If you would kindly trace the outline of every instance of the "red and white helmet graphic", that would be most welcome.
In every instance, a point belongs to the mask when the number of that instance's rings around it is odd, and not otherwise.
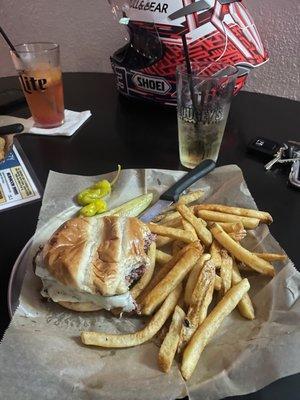
[[[238,67],[239,75],[236,86],[236,92],[242,88],[251,69],[267,61],[268,56],[252,18],[240,0],[166,0],[158,1],[132,0],[128,2],[120,1],[111,1],[113,10],[118,13],[118,19],[127,25],[130,40],[125,46],[115,52],[111,59],[113,68],[116,75],[118,88],[124,94],[138,98],[145,98],[167,104],[176,104],[176,65],[184,62],[182,42],[182,36],[185,35],[188,46],[190,60],[194,62],[212,62],[221,61]]]

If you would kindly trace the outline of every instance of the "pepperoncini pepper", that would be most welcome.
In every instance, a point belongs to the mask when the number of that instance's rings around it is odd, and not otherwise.
[[[107,209],[107,205],[105,201],[106,200],[100,199],[96,200],[95,200],[89,204],[88,204],[80,209],[80,215],[87,216],[85,217],[89,217],[105,212]]]
[[[112,187],[118,179],[121,169],[121,165],[118,165],[118,170],[116,176],[111,183],[106,179],[98,181],[90,187],[80,192],[76,197],[78,204],[84,206],[80,211],[80,215],[88,216],[89,217],[107,211],[107,205],[103,198],[103,197],[107,196],[111,193]]]
[[[101,197],[103,197],[111,193],[111,183],[107,180],[100,180],[92,186],[92,190],[96,190],[100,192],[101,193]]]
[[[81,205],[84,206],[89,204],[95,200],[102,198],[100,197],[104,197],[102,194],[101,190],[97,189],[86,189],[78,194],[77,198],[77,202]]]

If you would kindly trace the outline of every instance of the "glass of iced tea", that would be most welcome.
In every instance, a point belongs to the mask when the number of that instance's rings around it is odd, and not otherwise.
[[[225,128],[238,73],[238,69],[234,66],[223,63],[207,62],[209,63],[195,63],[191,62],[191,70],[188,74],[185,64],[177,67],[177,111],[179,143],[179,152],[181,164],[188,168],[195,168],[202,160],[207,159],[217,160]]]
[[[59,45],[54,43],[46,42],[38,42],[36,43],[26,43],[15,46],[16,51],[11,51],[11,55],[16,69],[19,75],[19,79],[30,110],[36,126],[43,128],[53,128],[62,125],[64,121],[64,105],[62,76],[60,62]]]

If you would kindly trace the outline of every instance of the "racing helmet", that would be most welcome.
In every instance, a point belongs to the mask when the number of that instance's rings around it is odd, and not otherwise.
[[[136,0],[109,0],[114,15],[119,23],[126,31],[126,44],[111,55],[111,64],[116,77],[117,87],[120,93],[131,97],[150,100],[163,104],[176,105],[176,66],[184,62],[183,45],[183,36],[188,47],[190,62],[220,62],[236,66],[239,71],[235,89],[235,94],[242,88],[251,69],[257,67],[268,60],[268,56],[252,18],[241,0],[164,0],[158,1]]]

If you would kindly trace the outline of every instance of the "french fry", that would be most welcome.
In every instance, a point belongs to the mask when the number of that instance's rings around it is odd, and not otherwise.
[[[201,218],[207,221],[218,222],[242,222],[244,228],[249,229],[253,229],[257,227],[260,221],[258,218],[254,218],[246,217],[230,214],[228,214],[220,212],[207,210],[196,209],[196,215]]]
[[[285,261],[287,258],[287,256],[283,254],[269,253],[252,253],[259,257],[265,260],[270,262],[275,261]]]
[[[222,261],[220,271],[221,280],[222,280],[221,292],[220,292],[222,296],[231,288],[232,282],[232,276],[233,262],[232,257],[229,256],[226,250],[222,250],[220,251],[221,255],[221,259]]]
[[[194,242],[188,245],[187,245],[182,249],[165,264],[157,271],[150,282],[141,294],[136,300],[138,304],[141,304],[148,293],[150,293],[153,288],[165,277],[178,262],[188,250],[192,248],[197,249],[202,255],[203,250],[201,245],[199,241],[198,242]]]
[[[228,315],[232,312],[244,295],[249,290],[250,286],[247,279],[243,279],[241,282],[231,288],[220,301],[198,328],[187,345],[183,353],[183,356],[181,368],[181,373],[185,380],[189,380],[193,372],[205,347],[209,342],[218,329],[225,318]]]
[[[181,216],[180,215],[177,211],[172,211],[158,216],[152,221],[156,222],[158,221],[162,224],[168,223],[167,222],[177,218]]]
[[[188,204],[196,201],[200,199],[204,195],[204,191],[202,190],[198,190],[190,192],[188,194],[182,195],[179,197],[178,202],[173,204],[167,209],[168,211],[176,209],[176,206],[179,204]]]
[[[151,221],[155,223],[160,223],[162,221],[166,214],[162,214],[164,213],[160,214],[159,214],[152,219]]]
[[[192,224],[196,231],[197,235],[202,242],[207,246],[211,244],[212,242],[212,236],[210,232],[202,223],[190,210],[187,206],[183,205],[179,205],[178,204],[177,209],[180,213],[184,219],[185,219]]]
[[[213,297],[214,288],[215,270],[215,266],[212,261],[208,260],[204,264],[203,268],[201,270],[197,282],[193,291],[187,315],[185,319],[180,333],[179,350],[181,351],[182,349],[190,339],[198,327],[205,319],[207,315],[207,311]]]
[[[200,299],[204,298],[203,295],[203,288],[207,283],[208,282],[209,283],[213,281],[215,276],[215,266],[211,260],[207,260],[206,262],[205,260],[203,267],[200,272],[199,276],[193,291],[191,299],[190,306],[192,306],[197,303]]]
[[[168,244],[173,242],[174,239],[166,236],[163,236],[157,235],[156,242],[156,247],[159,248],[164,246]]]
[[[246,232],[245,230],[244,233],[233,233],[235,232],[228,233],[231,238],[236,241],[239,242],[243,239],[244,239],[247,233]]]
[[[165,264],[170,261],[170,260],[172,257],[173,256],[169,254],[162,251],[158,249],[156,249],[156,253],[155,258],[157,263],[161,264]]]
[[[200,190],[192,191],[191,191],[188,193],[179,197],[178,203],[183,204],[188,204],[198,200],[203,196],[205,192],[203,190],[199,189]]]
[[[170,222],[170,221],[180,217],[181,219],[181,216],[179,212],[177,211],[172,211],[167,213],[166,213],[153,219],[153,223],[154,222],[160,221],[158,222],[163,225]],[[193,212],[195,206],[190,206],[189,209]],[[177,208],[178,203],[175,203],[176,205]],[[204,222],[206,226],[206,222],[204,220]],[[163,218],[160,218],[161,217]]]
[[[92,345],[111,348],[123,348],[137,346],[151,339],[162,327],[175,308],[182,290],[182,285],[180,284],[169,294],[160,308],[146,326],[141,330],[134,333],[118,335],[120,334],[109,334],[97,332],[82,332],[81,337],[82,343],[86,345]]]
[[[175,356],[179,340],[179,337],[182,323],[184,319],[185,314],[181,307],[177,305],[175,308],[169,330],[164,339],[161,345],[158,356],[158,364],[160,368],[163,372],[169,372],[171,368],[173,360]]]
[[[241,315],[242,316],[247,319],[252,320],[255,318],[255,315],[253,306],[249,295],[247,291],[244,295],[238,304],[238,309]],[[235,262],[233,262],[232,279],[232,285],[236,285],[243,280],[241,276],[238,268]]]
[[[194,237],[195,240],[198,240],[198,237],[195,229],[193,225],[185,219],[183,217],[182,222],[183,228],[187,231],[192,233]]]
[[[148,268],[141,278],[140,279],[133,287],[130,291],[131,295],[135,300],[149,283],[153,275],[155,264],[156,246],[155,242],[152,242],[148,251],[148,256],[150,259],[150,264]]]
[[[219,222],[218,224],[222,227],[224,231],[228,233],[230,237],[237,241],[242,241],[240,240],[244,239],[247,234],[246,230],[245,230],[243,225],[242,222],[230,223],[225,223]],[[213,225],[211,224],[213,223],[209,223],[209,226]]]
[[[267,212],[250,209],[247,209],[238,207],[234,207],[217,204],[199,204],[201,205],[197,205],[197,210],[205,210],[216,211],[218,212],[231,214],[241,216],[253,218],[256,218],[260,220],[265,223],[269,224],[273,222],[273,219],[271,215]]]
[[[216,291],[220,291],[221,289],[222,284],[222,280],[220,276],[216,275],[215,277],[214,288]]]
[[[186,305],[189,305],[191,300],[192,294],[198,279],[199,275],[204,264],[207,261],[211,258],[210,254],[205,253],[200,256],[200,258],[191,271],[185,286],[184,297],[184,301]]]
[[[175,218],[165,222],[165,224],[163,221],[159,222],[159,225],[162,225],[168,227],[173,227],[182,229],[183,227],[182,222],[182,218],[180,217],[176,217],[178,218]]]
[[[236,222],[219,222],[219,224],[223,229],[225,232],[229,233],[236,232],[240,232],[244,230],[244,226],[243,226],[242,222],[238,221]],[[209,225],[211,225],[210,223]]]
[[[210,252],[211,258],[214,263],[216,267],[216,268],[220,268],[221,266],[222,261],[220,252],[221,248],[221,247],[217,241],[215,240],[213,240],[213,241],[210,248]]]
[[[173,291],[176,286],[181,283],[198,260],[201,254],[200,250],[195,247],[190,247],[184,254],[174,266],[162,280],[146,295],[141,304],[142,314],[145,315],[151,315],[154,311],[165,299],[170,292]]]
[[[185,304],[189,305],[191,295],[195,285],[201,269],[205,261],[212,259],[213,262],[213,260],[210,254],[206,253],[201,256],[199,261],[198,262],[194,267],[189,275],[185,288]],[[221,290],[221,278],[217,275],[215,276],[214,289],[217,291]],[[214,242],[217,244],[218,246],[218,242]],[[220,260],[220,264],[221,266],[221,262]]]
[[[235,257],[240,261],[244,263],[248,266],[260,273],[266,275],[274,277],[275,273],[274,267],[267,261],[266,261],[252,253],[243,247],[237,242],[232,239],[216,222],[210,229],[215,239],[227,250]]]
[[[228,233],[230,237],[237,241],[240,241],[246,237],[247,233],[247,231],[245,230],[243,225],[242,222],[230,223],[218,222],[218,223],[224,230],[224,231]],[[213,223],[209,223],[210,227],[212,224]]]
[[[186,243],[191,243],[195,241],[193,236],[191,233],[184,230],[170,227],[167,227],[160,225],[152,223],[149,223],[148,226],[152,233],[159,234],[157,235],[165,236],[169,237],[173,239],[182,241]]]

